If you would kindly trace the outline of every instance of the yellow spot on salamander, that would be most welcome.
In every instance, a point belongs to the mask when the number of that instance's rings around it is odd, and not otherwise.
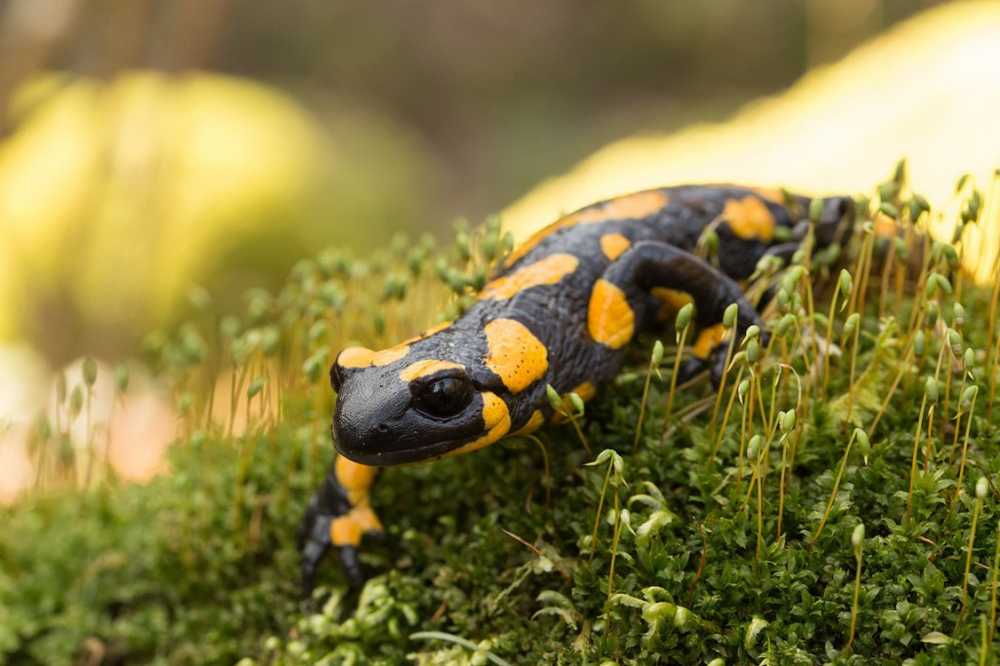
[[[409,365],[399,373],[400,378],[405,382],[409,382],[417,378],[430,375],[442,370],[451,369],[464,369],[464,365],[448,361],[432,359],[417,361]]]
[[[381,531],[383,527],[377,517],[369,506],[356,506],[346,514],[335,518],[330,525],[330,536],[332,544],[336,546],[356,546],[360,544],[364,532]]]
[[[742,239],[756,239],[764,241],[769,241],[773,238],[776,222],[769,208],[756,196],[749,195],[740,199],[731,199],[726,202],[722,215],[733,232]]]
[[[630,247],[631,243],[628,238],[618,232],[601,235],[600,244],[602,251],[609,260],[613,261],[616,259]]]
[[[762,198],[777,204],[784,205],[785,199],[784,194],[780,188],[757,187],[751,187],[750,190]]]
[[[337,456],[335,464],[335,475],[338,482],[348,495],[348,499],[352,505],[367,504],[369,490],[377,473],[377,467],[363,465],[352,461],[342,456]]]
[[[425,338],[435,334],[451,326],[455,322],[449,320],[437,324],[425,330],[420,334],[420,338]]]
[[[584,382],[572,389],[571,393],[576,393],[585,401],[590,401],[596,394],[596,387],[590,382]]]
[[[337,365],[346,368],[362,368],[374,366],[384,366],[403,358],[409,351],[409,345],[405,343],[382,351],[375,351],[361,347],[350,347],[343,350],[338,356],[336,360]]]
[[[718,324],[702,329],[692,348],[692,353],[697,357],[703,359],[708,358],[712,350],[725,338],[726,330],[722,324]]]
[[[431,336],[451,326],[455,322],[451,321],[446,321],[435,325],[423,331],[417,335],[405,340],[397,346],[408,345]]]
[[[585,223],[595,223],[620,219],[635,219],[649,216],[665,207],[669,202],[669,198],[664,192],[657,190],[649,190],[620,197],[584,208],[560,219],[535,233],[513,251],[504,262],[506,266],[512,265],[532,250],[544,239],[561,229]]]
[[[491,392],[482,392],[483,406],[482,417],[484,422],[485,434],[478,438],[446,454],[446,457],[471,452],[485,447],[496,442],[508,434],[511,424],[509,411],[505,402],[498,396]]]
[[[563,407],[563,412],[572,412],[573,408],[568,396],[571,393],[576,393],[582,400],[586,402],[592,399],[596,394],[596,388],[589,380],[578,385],[565,394],[562,399]],[[557,424],[565,422],[567,419],[564,413],[557,412],[552,415],[551,422]]]
[[[531,434],[544,424],[544,416],[541,411],[536,409],[533,412],[526,423],[519,429],[511,434],[511,436],[521,436]]]
[[[359,544],[362,536],[365,532],[382,530],[382,526],[369,504],[369,492],[377,472],[377,467],[363,465],[349,460],[342,456],[337,456],[335,464],[335,475],[338,482],[344,490],[353,508],[346,514],[335,518],[330,524],[330,535],[332,543],[338,546]]]
[[[659,300],[663,305],[657,315],[659,319],[664,320],[668,319],[672,314],[680,310],[683,306],[693,302],[692,296],[686,292],[660,287],[655,287],[650,290],[652,295]]]
[[[879,210],[874,219],[874,231],[877,238],[894,238],[899,235],[901,228],[899,224],[893,219]]]
[[[544,345],[524,324],[512,319],[501,318],[489,322],[484,329],[488,346],[488,354],[485,362],[486,366],[500,378],[506,388],[513,394],[517,394],[545,375],[548,368],[547,350]]]
[[[588,330],[594,340],[614,349],[618,349],[629,342],[634,332],[635,316],[622,290],[612,283],[602,278],[595,283],[588,306]]]
[[[574,272],[580,261],[573,255],[562,253],[557,253],[544,258],[539,261],[520,268],[509,275],[500,277],[487,284],[479,295],[479,299],[507,299],[511,298],[521,291],[535,286],[556,284],[565,276]]]
[[[649,190],[619,197],[584,208],[570,216],[576,224],[581,223],[603,222],[608,220],[635,219],[646,217],[655,213],[667,205],[669,198],[665,193],[659,190]]]

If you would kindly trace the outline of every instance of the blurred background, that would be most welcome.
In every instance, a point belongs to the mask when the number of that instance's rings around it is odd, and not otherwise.
[[[0,443],[44,404],[53,371],[88,353],[110,363],[135,354],[146,331],[184,318],[197,301],[210,298],[219,312],[234,311],[247,287],[279,285],[296,259],[332,245],[370,252],[399,232],[446,235],[459,215],[475,222],[497,211],[518,236],[598,197],[674,182],[727,180],[850,193],[866,191],[908,155],[915,186],[945,207],[961,172],[972,171],[985,191],[1000,160],[1000,2],[939,3],[928,0],[710,0],[698,3],[637,0],[629,3],[565,0],[461,3],[214,0],[0,0],[0,376]]]

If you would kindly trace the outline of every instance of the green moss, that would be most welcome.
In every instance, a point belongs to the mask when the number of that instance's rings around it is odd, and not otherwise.
[[[640,339],[615,387],[588,405],[579,423],[593,450],[619,453],[588,457],[573,426],[548,427],[535,439],[516,439],[469,456],[389,470],[382,477],[373,500],[388,529],[387,543],[369,545],[364,562],[376,574],[357,598],[348,592],[332,556],[323,574],[325,587],[308,605],[299,601],[296,531],[306,501],[333,455],[326,433],[331,398],[323,384],[327,348],[358,339],[377,345],[420,329],[428,303],[441,302],[442,288],[420,268],[434,262],[425,244],[411,251],[401,242],[388,256],[362,266],[330,254],[300,265],[277,296],[254,295],[243,323],[217,339],[242,378],[233,394],[241,401],[257,376],[281,379],[284,415],[275,426],[261,416],[252,437],[226,437],[226,425],[201,430],[196,386],[209,372],[190,330],[152,341],[164,376],[189,397],[188,436],[170,453],[173,473],[142,486],[109,483],[85,492],[47,492],[3,511],[0,539],[0,652],[11,663],[72,663],[100,653],[108,663],[233,663],[241,658],[262,664],[533,663],[795,663],[988,663],[998,645],[980,632],[991,613],[991,578],[1000,512],[997,489],[1000,409],[989,410],[989,293],[963,285],[964,324],[953,317],[954,290],[909,287],[902,301],[887,293],[882,319],[874,271],[860,332],[852,386],[851,335],[841,340],[843,324],[856,305],[835,312],[832,341],[842,347],[825,383],[813,333],[800,334],[809,311],[805,281],[787,287],[769,321],[793,314],[798,322],[773,339],[754,368],[760,381],[744,395],[756,414],[744,434],[739,399],[720,438],[711,420],[715,393],[704,379],[676,393],[669,424],[664,421],[674,353],[669,347],[651,381],[638,449],[633,446],[653,339]],[[454,293],[449,308],[460,308],[501,242],[494,224],[492,241],[476,237],[435,270]],[[953,450],[953,420],[964,386],[977,385],[967,462],[961,464],[965,417]],[[972,548],[967,602],[962,591],[977,479],[990,481]],[[835,492],[834,485],[854,427],[869,429],[899,373],[902,378],[869,443],[855,436]],[[858,559],[850,537],[859,523],[865,524],[855,635],[848,647]],[[916,279],[936,271],[957,281],[948,251],[931,247]],[[865,243],[862,226],[845,252],[856,285],[863,281],[853,262]],[[831,290],[816,289],[814,310],[825,313]],[[961,330],[959,355],[948,348],[948,326]],[[937,376],[937,401],[925,400],[926,378]],[[960,357],[973,348],[974,366],[964,380]],[[910,491],[916,423],[923,425]],[[730,376],[716,425],[738,381]],[[830,285],[823,266],[812,266],[815,283]],[[921,328],[925,339],[914,359],[908,353]],[[897,186],[888,203],[908,210]],[[924,312],[920,326],[911,326],[910,311]],[[750,372],[742,356],[732,372]]]

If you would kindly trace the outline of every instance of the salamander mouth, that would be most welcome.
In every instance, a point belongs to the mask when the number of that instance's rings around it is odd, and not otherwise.
[[[347,449],[343,447],[338,439],[334,438],[335,448],[339,454],[356,463],[369,466],[392,466],[410,463],[423,462],[440,457],[461,446],[465,440],[461,439],[453,439],[400,450],[378,451],[362,451]]]

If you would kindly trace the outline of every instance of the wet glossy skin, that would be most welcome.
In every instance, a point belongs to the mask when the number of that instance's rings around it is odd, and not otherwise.
[[[515,249],[480,294],[478,302],[461,318],[387,350],[347,349],[339,354],[330,372],[338,398],[333,423],[334,439],[340,458],[328,481],[327,495],[343,499],[336,507],[314,502],[306,530],[340,547],[349,574],[354,577],[345,552],[352,552],[363,533],[381,528],[368,506],[367,488],[375,479],[370,469],[472,451],[559,419],[546,400],[546,384],[588,399],[619,372],[625,348],[640,330],[658,323],[664,306],[694,301],[700,333],[692,349],[709,363],[722,349],[720,314],[730,303],[740,302],[739,331],[760,320],[742,296],[736,281],[748,277],[766,252],[791,257],[808,225],[801,221],[811,202],[796,196],[789,211],[779,193],[732,186],[685,186],[639,192],[589,206],[558,220]],[[844,230],[840,222],[851,208],[846,198],[827,198],[815,232],[820,248]],[[717,266],[713,267],[691,254],[709,224],[719,235]],[[340,491],[353,484],[353,497]],[[325,515],[328,526],[316,527]]]
[[[481,292],[479,302],[457,321],[431,335],[366,358],[366,353],[348,349],[339,356],[331,373],[339,395],[334,424],[337,452],[361,464],[383,466],[417,461],[484,445],[554,417],[544,393],[548,383],[563,394],[585,383],[600,387],[619,372],[623,348],[639,330],[655,322],[661,305],[655,298],[629,298],[628,285],[615,285],[601,278],[610,265],[640,241],[660,241],[691,252],[708,223],[718,221],[720,268],[734,280],[748,277],[775,237],[777,225],[791,233],[796,222],[781,204],[745,188],[682,187],[644,192],[588,207],[557,222],[514,251],[501,271]],[[439,417],[421,410],[413,400],[421,385],[443,377],[457,377],[471,384],[473,396],[466,409],[451,417]]]

